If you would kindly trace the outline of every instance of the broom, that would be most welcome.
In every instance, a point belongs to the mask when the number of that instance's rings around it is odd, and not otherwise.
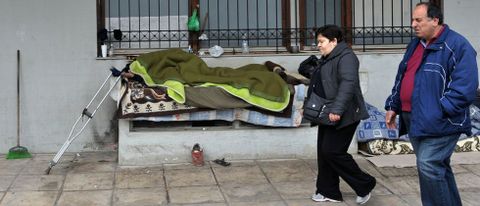
[[[17,50],[17,146],[11,148],[8,153],[6,157],[6,159],[17,159],[30,158],[32,157],[27,148],[22,146],[20,146],[20,52],[21,51]]]

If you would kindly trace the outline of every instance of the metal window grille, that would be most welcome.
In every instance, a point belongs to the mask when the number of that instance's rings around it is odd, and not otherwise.
[[[280,52],[289,50],[292,45],[298,45],[301,50],[315,50],[315,29],[327,24],[336,24],[344,29],[347,41],[355,46],[359,46],[364,50],[382,45],[403,45],[409,42],[413,36],[411,26],[411,11],[420,0],[98,0],[100,7],[98,30],[104,30],[106,34],[104,38],[99,38],[98,45],[105,44],[116,49],[134,49],[139,50],[150,49],[187,48],[190,44],[195,50],[208,48],[217,45],[221,46],[227,50],[235,50],[240,51],[243,40],[247,40],[251,50]],[[187,22],[194,9],[198,10],[201,30],[197,32],[188,31]],[[197,39],[203,34],[207,39],[201,40]],[[433,3],[442,3],[438,0]]]

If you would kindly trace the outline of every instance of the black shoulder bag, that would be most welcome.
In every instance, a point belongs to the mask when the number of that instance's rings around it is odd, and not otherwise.
[[[334,101],[332,100],[328,100],[319,96],[314,92],[312,91],[311,93],[304,102],[303,106],[304,110],[303,114],[304,118],[314,123],[321,125],[333,126],[337,125],[339,121],[335,121],[335,122],[330,121],[329,116],[328,106]]]

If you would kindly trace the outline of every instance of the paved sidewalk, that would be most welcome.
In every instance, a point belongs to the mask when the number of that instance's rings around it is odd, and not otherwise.
[[[0,155],[0,206],[10,206],[23,205],[27,206],[78,205],[92,206],[97,205],[131,205],[135,206],[146,205],[156,205],[249,206],[286,206],[335,205],[340,206],[355,205],[355,193],[343,181],[341,187],[345,201],[341,203],[315,203],[309,199],[315,188],[316,160],[291,159],[283,160],[257,160],[235,161],[227,168],[211,162],[202,167],[196,167],[189,164],[166,164],[153,167],[121,167],[116,164],[116,152],[82,153],[73,161],[75,154],[66,154],[58,165],[53,168],[50,175],[43,174],[53,155],[36,154],[33,159],[13,160],[5,160],[5,155]],[[361,167],[377,178],[378,183],[373,192],[372,199],[365,205],[420,205],[419,187],[415,168],[377,168],[360,156],[354,156]],[[455,165],[454,170],[464,205],[480,205],[480,165]]]

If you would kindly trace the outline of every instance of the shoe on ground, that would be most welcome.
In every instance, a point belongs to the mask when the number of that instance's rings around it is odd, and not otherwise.
[[[319,193],[315,194],[312,195],[312,200],[316,202],[332,202],[337,203],[341,202],[341,201],[328,198],[324,196]]]
[[[366,203],[371,197],[371,193],[366,194],[368,195],[362,197],[358,196],[356,198],[356,203],[362,205]]]

